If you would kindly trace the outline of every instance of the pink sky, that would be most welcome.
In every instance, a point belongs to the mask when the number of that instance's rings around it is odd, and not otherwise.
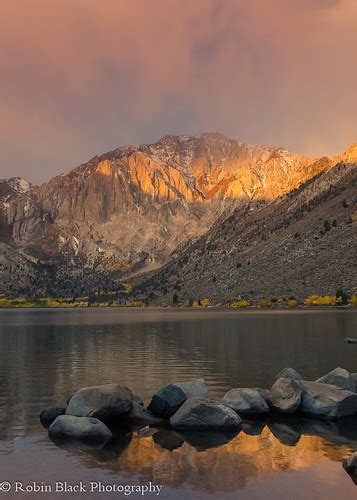
[[[0,4],[0,177],[21,175],[35,182],[44,181],[100,153],[123,144],[152,142],[167,134],[216,131],[245,142],[281,145],[298,152],[313,155],[332,154],[345,150],[348,144],[357,140],[357,0],[140,0],[2,0]]]

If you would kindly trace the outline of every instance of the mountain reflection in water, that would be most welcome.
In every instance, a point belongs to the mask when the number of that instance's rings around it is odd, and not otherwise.
[[[138,484],[148,480],[165,485],[160,497],[171,500],[204,498],[247,499],[263,498],[270,500],[286,496],[290,499],[356,499],[357,488],[340,463],[357,449],[357,419],[328,422],[306,419],[272,417],[244,422],[241,432],[235,435],[224,433],[181,433],[162,428],[116,435],[114,440],[99,450],[55,446],[39,423],[39,413],[44,407],[65,402],[69,394],[79,387],[117,382],[127,386],[142,396],[147,404],[154,392],[170,382],[204,378],[213,397],[219,398],[232,387],[270,387],[280,369],[290,365],[312,381],[338,365],[357,373],[357,348],[343,342],[344,337],[353,337],[357,327],[357,311],[279,311],[263,312],[149,310],[83,311],[0,311],[0,476],[10,481],[102,481],[106,483]]]

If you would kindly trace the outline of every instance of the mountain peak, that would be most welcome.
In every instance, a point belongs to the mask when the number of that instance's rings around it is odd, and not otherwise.
[[[352,143],[348,148],[346,154],[346,160],[350,162],[356,162],[357,160],[357,143]]]

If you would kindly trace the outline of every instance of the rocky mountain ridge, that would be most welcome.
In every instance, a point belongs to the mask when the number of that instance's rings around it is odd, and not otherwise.
[[[183,248],[188,247],[226,223],[232,215],[249,214],[249,221],[254,219],[253,215],[310,181],[331,170],[337,164],[353,164],[357,159],[357,145],[351,146],[347,152],[337,157],[310,158],[291,153],[282,148],[246,145],[218,134],[197,134],[192,136],[166,136],[153,145],[125,146],[93,158],[86,163],[39,186],[31,186],[23,180],[0,181],[0,269],[2,292],[25,293],[90,293],[95,288],[114,288],[123,280],[140,279],[142,273],[152,272],[174,261]]]

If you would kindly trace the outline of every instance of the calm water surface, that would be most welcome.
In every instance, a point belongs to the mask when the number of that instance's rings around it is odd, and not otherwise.
[[[344,337],[357,335],[357,311],[299,311],[237,312],[213,310],[94,310],[1,310],[0,315],[0,481],[53,484],[57,481],[112,484],[144,485],[149,481],[164,486],[159,498],[223,498],[256,499],[265,498],[316,499],[357,498],[357,488],[341,466],[341,460],[357,449],[357,418],[333,424],[304,419],[272,420],[247,423],[237,436],[212,436],[182,435],[162,430],[152,435],[142,432],[121,436],[103,450],[83,450],[58,448],[49,439],[37,416],[45,406],[65,402],[68,395],[79,387],[117,382],[129,387],[149,401],[153,392],[170,382],[205,378],[212,396],[220,397],[232,387],[270,387],[277,372],[285,366],[293,366],[307,378],[313,380],[338,365],[357,373],[357,347],[343,343]],[[103,498],[107,496],[125,497],[117,493],[86,493],[79,495],[67,493],[64,498]],[[16,494],[12,491],[2,497],[59,498],[55,493]]]

